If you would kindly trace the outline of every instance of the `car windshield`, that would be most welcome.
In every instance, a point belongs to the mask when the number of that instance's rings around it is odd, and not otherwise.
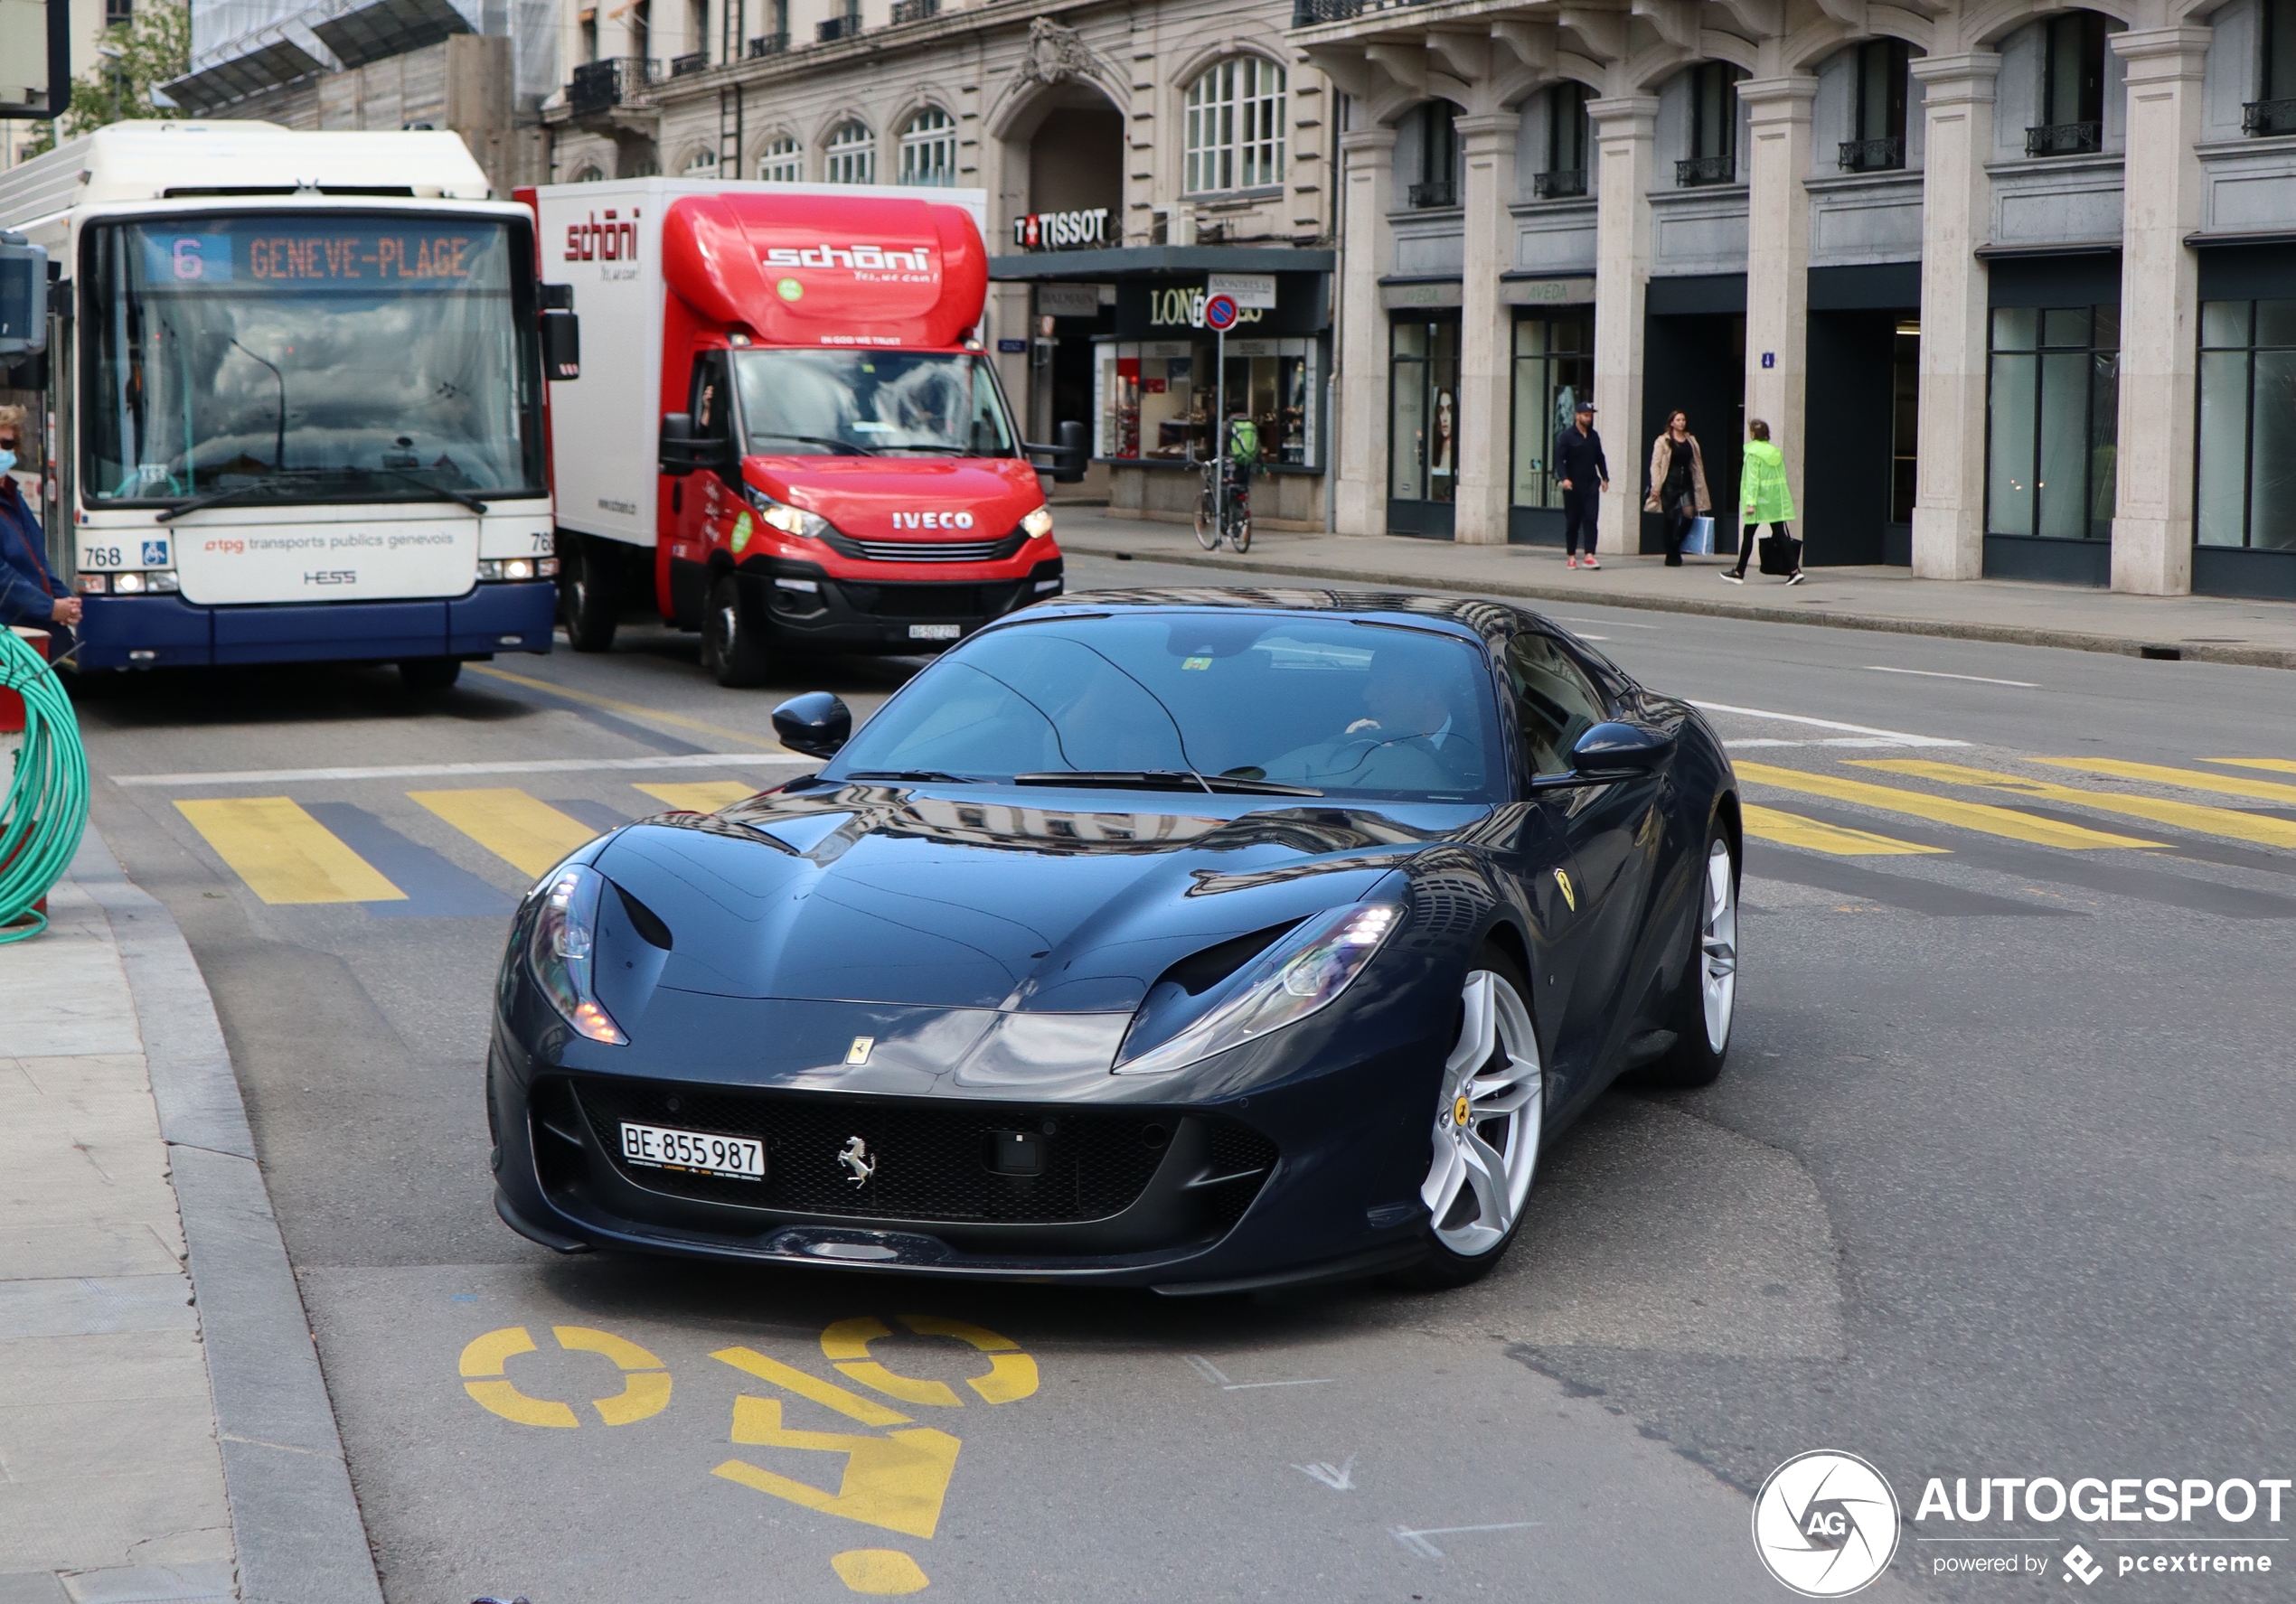
[[[841,455],[1005,456],[1012,454],[1013,434],[986,361],[966,353],[894,351],[748,349],[732,352],[748,454],[762,455]]]
[[[1494,702],[1481,652],[1473,643],[1429,631],[1324,618],[1231,611],[1049,620],[993,630],[952,651],[910,683],[861,730],[824,773],[825,779],[893,774],[1055,783],[1064,772],[1174,774],[1220,780],[1310,788],[1325,794],[1426,801],[1491,801],[1500,775]]]
[[[543,493],[541,401],[532,314],[514,307],[514,240],[504,224],[466,218],[338,213],[194,218],[101,227],[89,248],[95,401],[88,409],[88,492],[95,501],[179,501],[229,492],[233,500],[426,500],[441,493]]]

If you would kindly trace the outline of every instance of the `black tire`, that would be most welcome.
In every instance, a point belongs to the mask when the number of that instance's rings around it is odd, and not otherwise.
[[[617,625],[620,567],[614,553],[595,539],[576,535],[566,537],[561,555],[559,589],[560,613],[571,649],[583,652],[602,652],[611,649]]]
[[[701,627],[703,662],[720,685],[729,688],[748,688],[764,684],[769,670],[769,654],[765,642],[746,619],[737,579],[732,574],[720,576],[709,589]]]
[[[1392,1277],[1398,1285],[1419,1290],[1444,1290],[1463,1287],[1482,1279],[1505,1257],[1528,1213],[1529,1190],[1535,1190],[1536,1168],[1540,1157],[1537,1145],[1544,1133],[1544,1073],[1538,1093],[1540,1117],[1532,1139],[1532,1178],[1524,1198],[1504,1236],[1493,1245],[1472,1254],[1455,1252],[1435,1231],[1435,1221],[1429,1221],[1425,1255],[1417,1263]],[[1514,990],[1528,1020],[1531,991],[1516,961],[1505,950],[1494,944],[1485,946],[1470,971],[1491,971]],[[1463,1026],[1465,1013],[1463,1000],[1458,1017]]]
[[[1686,1090],[1710,1084],[1721,1074],[1734,1032],[1737,952],[1736,920],[1740,855],[1718,817],[1709,826],[1704,849],[1700,853],[1690,907],[1691,947],[1667,1011],[1666,1026],[1676,1038],[1664,1055],[1641,1071],[1639,1078],[1649,1087]],[[1710,1027],[1706,1002],[1708,956],[1708,924],[1712,905],[1711,861],[1717,849],[1727,854],[1729,999],[1724,1009],[1718,1043]]]
[[[400,661],[398,668],[406,689],[419,693],[434,693],[445,691],[456,685],[464,666],[459,659],[449,657],[428,657]]]

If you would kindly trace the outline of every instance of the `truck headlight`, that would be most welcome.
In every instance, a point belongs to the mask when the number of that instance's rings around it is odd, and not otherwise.
[[[1042,538],[1050,535],[1054,527],[1053,516],[1047,506],[1040,506],[1021,519],[1021,527],[1030,539]]]
[[[743,487],[746,497],[758,514],[760,521],[786,534],[803,539],[818,539],[833,530],[834,526],[821,515],[781,502],[746,483]]]
[[[1334,1002],[1355,979],[1399,922],[1401,910],[1396,904],[1350,904],[1308,921],[1251,963],[1231,986],[1225,999],[1162,1043],[1147,1046],[1133,1056],[1129,1039],[1113,1068],[1117,1074],[1172,1072],[1294,1023]]]
[[[594,945],[599,900],[606,884],[603,876],[585,864],[569,864],[558,868],[529,895],[539,897],[528,937],[527,959],[531,973],[557,1012],[583,1037],[611,1045],[626,1045],[627,1038],[596,998],[592,986]]]

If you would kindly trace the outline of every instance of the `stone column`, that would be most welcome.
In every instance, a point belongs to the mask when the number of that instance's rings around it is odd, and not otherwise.
[[[1341,305],[1339,351],[1341,375],[1335,521],[1339,533],[1386,534],[1388,452],[1388,321],[1380,303],[1379,279],[1392,267],[1393,244],[1388,214],[1392,207],[1394,127],[1377,126],[1348,131],[1339,137],[1344,168],[1344,233],[1341,258]]]
[[[1798,511],[1809,512],[1804,504],[1810,207],[1804,181],[1809,170],[1812,106],[1818,84],[1813,75],[1742,80],[1737,93],[1752,112],[1746,349],[1746,417],[1768,421],[1774,442],[1783,446],[1790,492]],[[1739,517],[1738,485],[1710,484],[1718,524],[1728,525]]]
[[[2204,179],[2196,149],[2201,132],[2204,64],[2210,27],[2188,25],[2111,33],[2111,46],[2125,61],[2127,118],[2115,516],[2112,526],[2111,583],[2114,590],[2152,595],[2189,594],[2194,545],[2198,291],[2197,254],[2184,241],[2200,224]]]
[[[1974,251],[1990,238],[1990,188],[1985,164],[1992,151],[1995,87],[2001,60],[1996,52],[1916,58],[1910,70],[1924,87],[1925,129],[1917,493],[1912,529],[1912,564],[1917,577],[1970,580],[1982,576],[1988,379],[1988,273]]]
[[[1516,195],[1517,115],[1461,117],[1454,121],[1463,145],[1464,230],[1458,419],[1458,463],[1454,539],[1466,544],[1504,544],[1508,539],[1510,470],[1512,308],[1503,298],[1501,277],[1513,264],[1514,226],[1509,208]]]
[[[1651,246],[1651,217],[1648,201],[1654,166],[1656,97],[1637,96],[1600,98],[1586,104],[1599,155],[1597,176],[1597,252],[1594,393],[1613,479],[1601,502],[1598,548],[1604,554],[1631,554],[1639,549],[1646,442],[1642,436],[1643,343],[1646,290]]]

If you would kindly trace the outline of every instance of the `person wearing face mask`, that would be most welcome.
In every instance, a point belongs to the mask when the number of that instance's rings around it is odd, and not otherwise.
[[[60,658],[72,644],[71,628],[81,617],[82,603],[54,580],[44,561],[44,536],[36,517],[19,489],[14,473],[26,451],[25,409],[19,406],[0,407],[0,625],[20,624],[46,630],[53,638],[51,659]]]

